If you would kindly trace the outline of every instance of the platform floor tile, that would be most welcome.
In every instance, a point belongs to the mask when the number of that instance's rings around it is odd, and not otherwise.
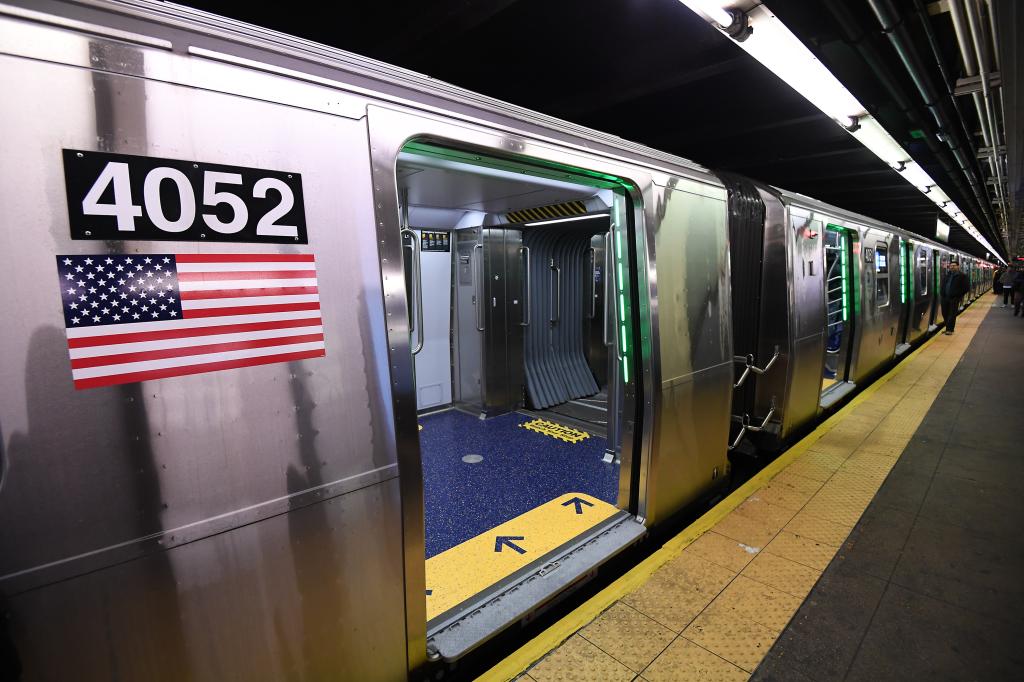
[[[578,634],[569,639],[550,655],[527,673],[537,682],[587,682],[595,680],[606,680],[610,682],[628,682],[634,679],[636,673]]]
[[[644,562],[487,675],[486,679],[509,679],[543,656],[527,673],[537,680],[741,680],[750,677],[811,592],[841,548],[853,540],[851,535],[884,482],[915,476],[922,466],[939,461],[919,445],[908,449],[913,434],[935,411],[929,412],[990,307],[983,302],[961,313],[955,336],[937,335],[763,471]],[[772,660],[773,679],[805,680],[815,677]],[[847,652],[836,651],[837,667],[848,665]],[[894,471],[906,451],[906,470]]]
[[[634,671],[639,672],[648,666],[676,637],[676,633],[622,602],[618,602],[579,632],[581,636]]]
[[[672,643],[644,672],[640,679],[649,682],[740,682],[748,678],[747,672],[713,653],[684,638],[679,638]]]

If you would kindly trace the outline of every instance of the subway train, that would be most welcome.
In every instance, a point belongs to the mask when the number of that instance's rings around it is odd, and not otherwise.
[[[0,601],[4,676],[27,680],[414,679],[459,660],[496,634],[537,614],[658,526],[722,494],[734,457],[769,457],[943,324],[937,294],[942,269],[955,258],[972,279],[971,300],[991,286],[991,265],[939,243],[821,202],[494,100],[377,61],[179,6],[139,0],[6,0],[0,7],[4,148],[0,197],[9,217],[0,256],[0,380]]]

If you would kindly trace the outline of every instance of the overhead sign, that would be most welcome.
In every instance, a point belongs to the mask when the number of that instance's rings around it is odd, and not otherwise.
[[[74,388],[84,389],[324,356],[325,349],[314,257],[310,254],[134,254],[60,255],[56,257]]]
[[[950,230],[949,225],[940,220],[937,220],[936,227],[936,238],[941,241],[948,242],[949,234]]]
[[[63,157],[71,239],[112,241],[133,240],[155,240],[307,244],[301,176],[296,173],[160,158],[64,149]]]

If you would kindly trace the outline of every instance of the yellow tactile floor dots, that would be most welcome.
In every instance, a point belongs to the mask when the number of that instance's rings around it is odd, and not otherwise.
[[[590,433],[551,421],[539,419],[536,419],[520,424],[520,427],[566,442],[575,444],[590,437]]]
[[[486,675],[489,679],[558,680],[605,680],[688,681],[745,680],[751,675],[826,568],[882,484],[961,357],[990,306],[979,304],[961,314],[954,336],[937,336],[743,487],[645,561]]]

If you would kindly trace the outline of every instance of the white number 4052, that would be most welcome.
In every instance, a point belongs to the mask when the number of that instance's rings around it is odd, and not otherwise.
[[[155,167],[147,173],[143,186],[143,201],[147,217],[158,229],[172,233],[184,232],[194,225],[196,217],[196,196],[189,177],[179,170],[171,167]],[[142,216],[144,207],[133,203],[129,164],[121,162],[108,162],[82,200],[82,210],[85,215],[116,217],[118,231],[135,231],[135,219]],[[225,188],[244,184],[241,174],[228,172],[204,171],[202,194],[204,207],[214,207],[227,203],[233,215],[229,221],[222,221],[215,212],[203,212],[201,216],[206,226],[220,234],[234,234],[244,229],[249,221],[249,207],[241,196]],[[266,199],[270,189],[281,195],[279,203],[262,216],[257,224],[256,235],[271,237],[298,237],[298,226],[276,223],[294,207],[294,193],[288,184],[277,178],[264,177],[258,180],[253,187],[253,197]],[[174,183],[179,199],[180,212],[176,219],[168,219],[162,204],[161,191],[164,182]],[[113,203],[101,203],[101,198],[111,185],[113,189]]]

